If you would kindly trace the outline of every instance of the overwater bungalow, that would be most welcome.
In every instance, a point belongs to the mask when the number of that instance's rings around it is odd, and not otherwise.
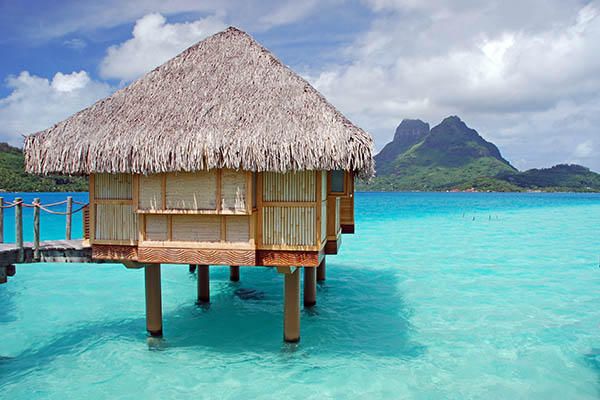
[[[134,82],[50,128],[27,137],[24,146],[27,172],[39,174],[57,173],[89,176],[89,211],[86,216],[84,234],[94,259],[120,261],[128,267],[145,269],[147,330],[153,335],[162,335],[160,264],[189,264],[198,267],[198,301],[209,301],[209,265],[229,265],[233,280],[239,276],[239,266],[275,266],[284,276],[284,337],[286,341],[298,341],[300,336],[300,269],[304,268],[304,302],[308,307],[316,302],[317,269],[324,280],[325,255],[339,252],[342,233],[354,233],[354,177],[370,177],[374,171],[372,137],[348,120],[305,80],[292,71],[246,33],[232,27],[196,44]]]

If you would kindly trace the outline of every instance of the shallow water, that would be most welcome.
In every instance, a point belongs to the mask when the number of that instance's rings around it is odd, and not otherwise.
[[[185,266],[165,265],[162,269],[164,340],[145,337],[143,272],[116,265],[70,264],[36,264],[17,266],[17,274],[0,288],[0,397],[10,399],[53,398],[197,398],[557,398],[598,398],[600,394],[600,268],[600,194],[383,193],[357,193],[356,235],[344,235],[341,254],[327,257],[327,280],[318,289],[318,306],[302,312],[302,340],[296,345],[282,343],[283,278],[269,268],[242,268],[240,283],[229,283],[227,267],[211,267],[211,306],[195,306],[196,282]],[[64,218],[42,214],[42,239],[61,238],[64,234]],[[6,211],[5,240],[12,240],[12,214]],[[65,199],[65,194],[42,194],[42,203]],[[81,216],[74,219],[74,237],[81,236]],[[39,195],[23,194],[26,202]],[[87,201],[85,195],[75,194],[76,199]],[[28,225],[26,240],[33,235]]]

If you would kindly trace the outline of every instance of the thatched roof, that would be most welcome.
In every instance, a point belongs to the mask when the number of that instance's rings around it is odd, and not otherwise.
[[[369,178],[373,172],[373,142],[370,135],[354,125],[306,81],[280,62],[275,56],[242,30],[230,28],[199,42],[164,64],[106,98],[46,130],[27,136],[24,145],[26,170],[31,173],[46,173],[84,174],[105,172],[148,173],[203,170],[217,168],[283,172],[290,170],[345,169]]]

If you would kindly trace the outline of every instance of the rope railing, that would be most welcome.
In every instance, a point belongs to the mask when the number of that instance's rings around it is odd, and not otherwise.
[[[56,215],[66,215],[66,240],[71,240],[71,227],[72,215],[89,207],[89,203],[85,203],[73,200],[69,195],[66,200],[58,202],[42,205],[39,198],[35,198],[31,204],[25,204],[21,198],[15,198],[13,202],[6,202],[3,197],[0,197],[0,243],[4,243],[4,209],[15,208],[15,241],[17,246],[19,263],[24,261],[23,227],[22,207],[33,208],[34,216],[34,236],[33,257],[35,262],[40,259],[40,248],[39,244],[40,238],[40,217],[40,210]],[[67,212],[52,211],[47,208],[57,206],[67,204]],[[74,203],[81,206],[74,211],[72,205]]]

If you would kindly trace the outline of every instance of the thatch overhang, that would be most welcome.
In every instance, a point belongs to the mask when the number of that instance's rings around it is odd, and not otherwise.
[[[305,80],[292,71],[245,32],[232,27],[199,42],[164,64],[106,98],[43,131],[27,136],[24,145],[26,170],[31,173],[85,175],[92,173],[139,173],[143,174],[228,168],[255,171],[326,170],[341,169],[354,172],[364,178],[371,177],[374,171],[372,138],[368,133],[354,125]]]

